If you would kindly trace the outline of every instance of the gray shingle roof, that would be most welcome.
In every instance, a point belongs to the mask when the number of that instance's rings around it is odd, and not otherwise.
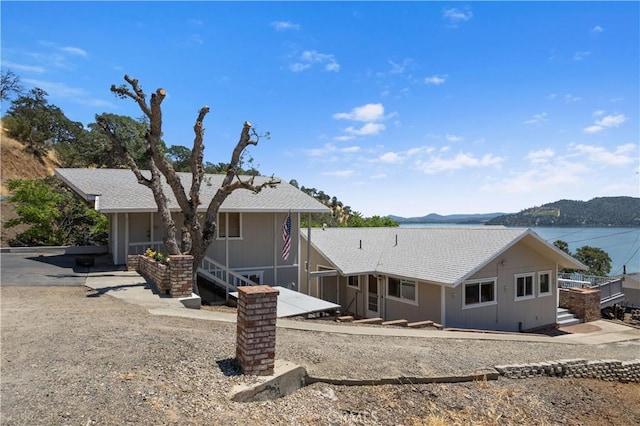
[[[452,286],[456,286],[473,275],[477,271],[517,242],[524,240],[532,250],[544,250],[546,255],[564,267],[581,268],[581,264],[546,242],[530,230],[521,228],[488,227],[432,228],[341,228],[311,229],[311,244],[331,262],[344,275],[379,273]],[[306,229],[302,234],[306,239]]]
[[[158,210],[150,189],[138,183],[132,171],[128,169],[82,169],[58,168],[55,174],[81,196],[88,200],[93,200],[98,196],[97,210],[105,213],[126,212],[153,212]],[[226,199],[221,208],[220,212],[287,212],[324,213],[330,211],[326,206],[286,182],[282,182],[274,188],[266,188],[257,194],[243,189],[235,191]],[[201,209],[204,211],[223,180],[224,175],[207,175],[207,183],[201,186]],[[191,181],[191,173],[178,173],[187,192],[190,187]],[[172,192],[167,185],[165,193],[169,199],[171,210],[179,210]],[[258,177],[254,180],[256,184],[266,181],[268,177]]]

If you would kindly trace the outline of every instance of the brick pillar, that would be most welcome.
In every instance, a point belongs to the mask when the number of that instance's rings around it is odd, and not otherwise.
[[[128,255],[127,258],[127,270],[130,271],[137,271],[139,268],[139,263],[140,255]]]
[[[169,255],[169,277],[170,287],[169,292],[172,297],[190,297],[192,294],[194,274],[193,273],[193,256],[189,255]]]
[[[272,375],[274,367],[276,339],[277,298],[279,291],[268,286],[263,285],[259,286],[246,286],[238,287],[237,326],[237,334],[236,357],[244,374],[253,375]]]

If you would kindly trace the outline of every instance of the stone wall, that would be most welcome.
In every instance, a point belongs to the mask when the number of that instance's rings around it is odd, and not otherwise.
[[[237,323],[237,334],[236,357],[244,374],[259,375],[272,375],[274,370],[276,338],[277,299],[279,291],[268,286],[263,285],[259,286],[244,286],[238,287]]]
[[[519,379],[543,376],[570,378],[590,378],[610,381],[631,382],[640,382],[640,359],[630,361],[604,360],[587,361],[586,359],[570,359],[566,360],[562,360],[537,363],[495,366],[495,369],[506,378]]]
[[[596,289],[582,288],[570,288],[566,289],[559,289],[559,307],[568,309],[580,318],[585,322],[595,321],[601,319],[600,302],[600,291]]]
[[[193,257],[189,255],[169,255],[169,264],[164,264],[144,255],[132,255],[127,257],[127,269],[132,270],[133,268],[152,283],[160,294],[175,297],[188,297],[192,295],[193,275]]]

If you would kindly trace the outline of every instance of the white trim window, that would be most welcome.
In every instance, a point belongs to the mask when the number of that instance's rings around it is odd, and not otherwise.
[[[347,284],[348,287],[360,290],[360,276],[354,275],[356,276],[348,276],[347,279],[348,279]]]
[[[227,226],[228,224],[229,239],[242,239],[242,214],[238,212],[229,212],[225,213],[218,213],[217,229],[218,239],[226,239]]]
[[[529,299],[534,297],[534,273],[523,273],[514,275],[514,290],[515,300],[522,300]]]
[[[538,271],[538,296],[547,296],[552,295],[552,271]]]
[[[487,279],[482,279],[465,282],[463,289],[463,309],[468,308],[472,308],[497,304],[497,282],[496,278],[485,278]]]
[[[387,297],[391,299],[416,305],[418,304],[418,287],[416,282],[408,280],[391,277],[387,277]]]

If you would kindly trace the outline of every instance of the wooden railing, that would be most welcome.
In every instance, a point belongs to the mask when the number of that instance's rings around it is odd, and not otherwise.
[[[206,256],[202,261],[198,270],[198,273],[212,281],[212,282],[225,289],[225,293],[227,300],[229,292],[236,291],[238,286],[248,286],[257,285],[257,284],[244,276],[226,268],[224,265]]]
[[[601,308],[605,308],[624,301],[625,297],[623,289],[623,282],[622,278],[583,275],[579,273],[559,273],[557,279],[559,287],[564,288],[588,288],[600,290]]]

